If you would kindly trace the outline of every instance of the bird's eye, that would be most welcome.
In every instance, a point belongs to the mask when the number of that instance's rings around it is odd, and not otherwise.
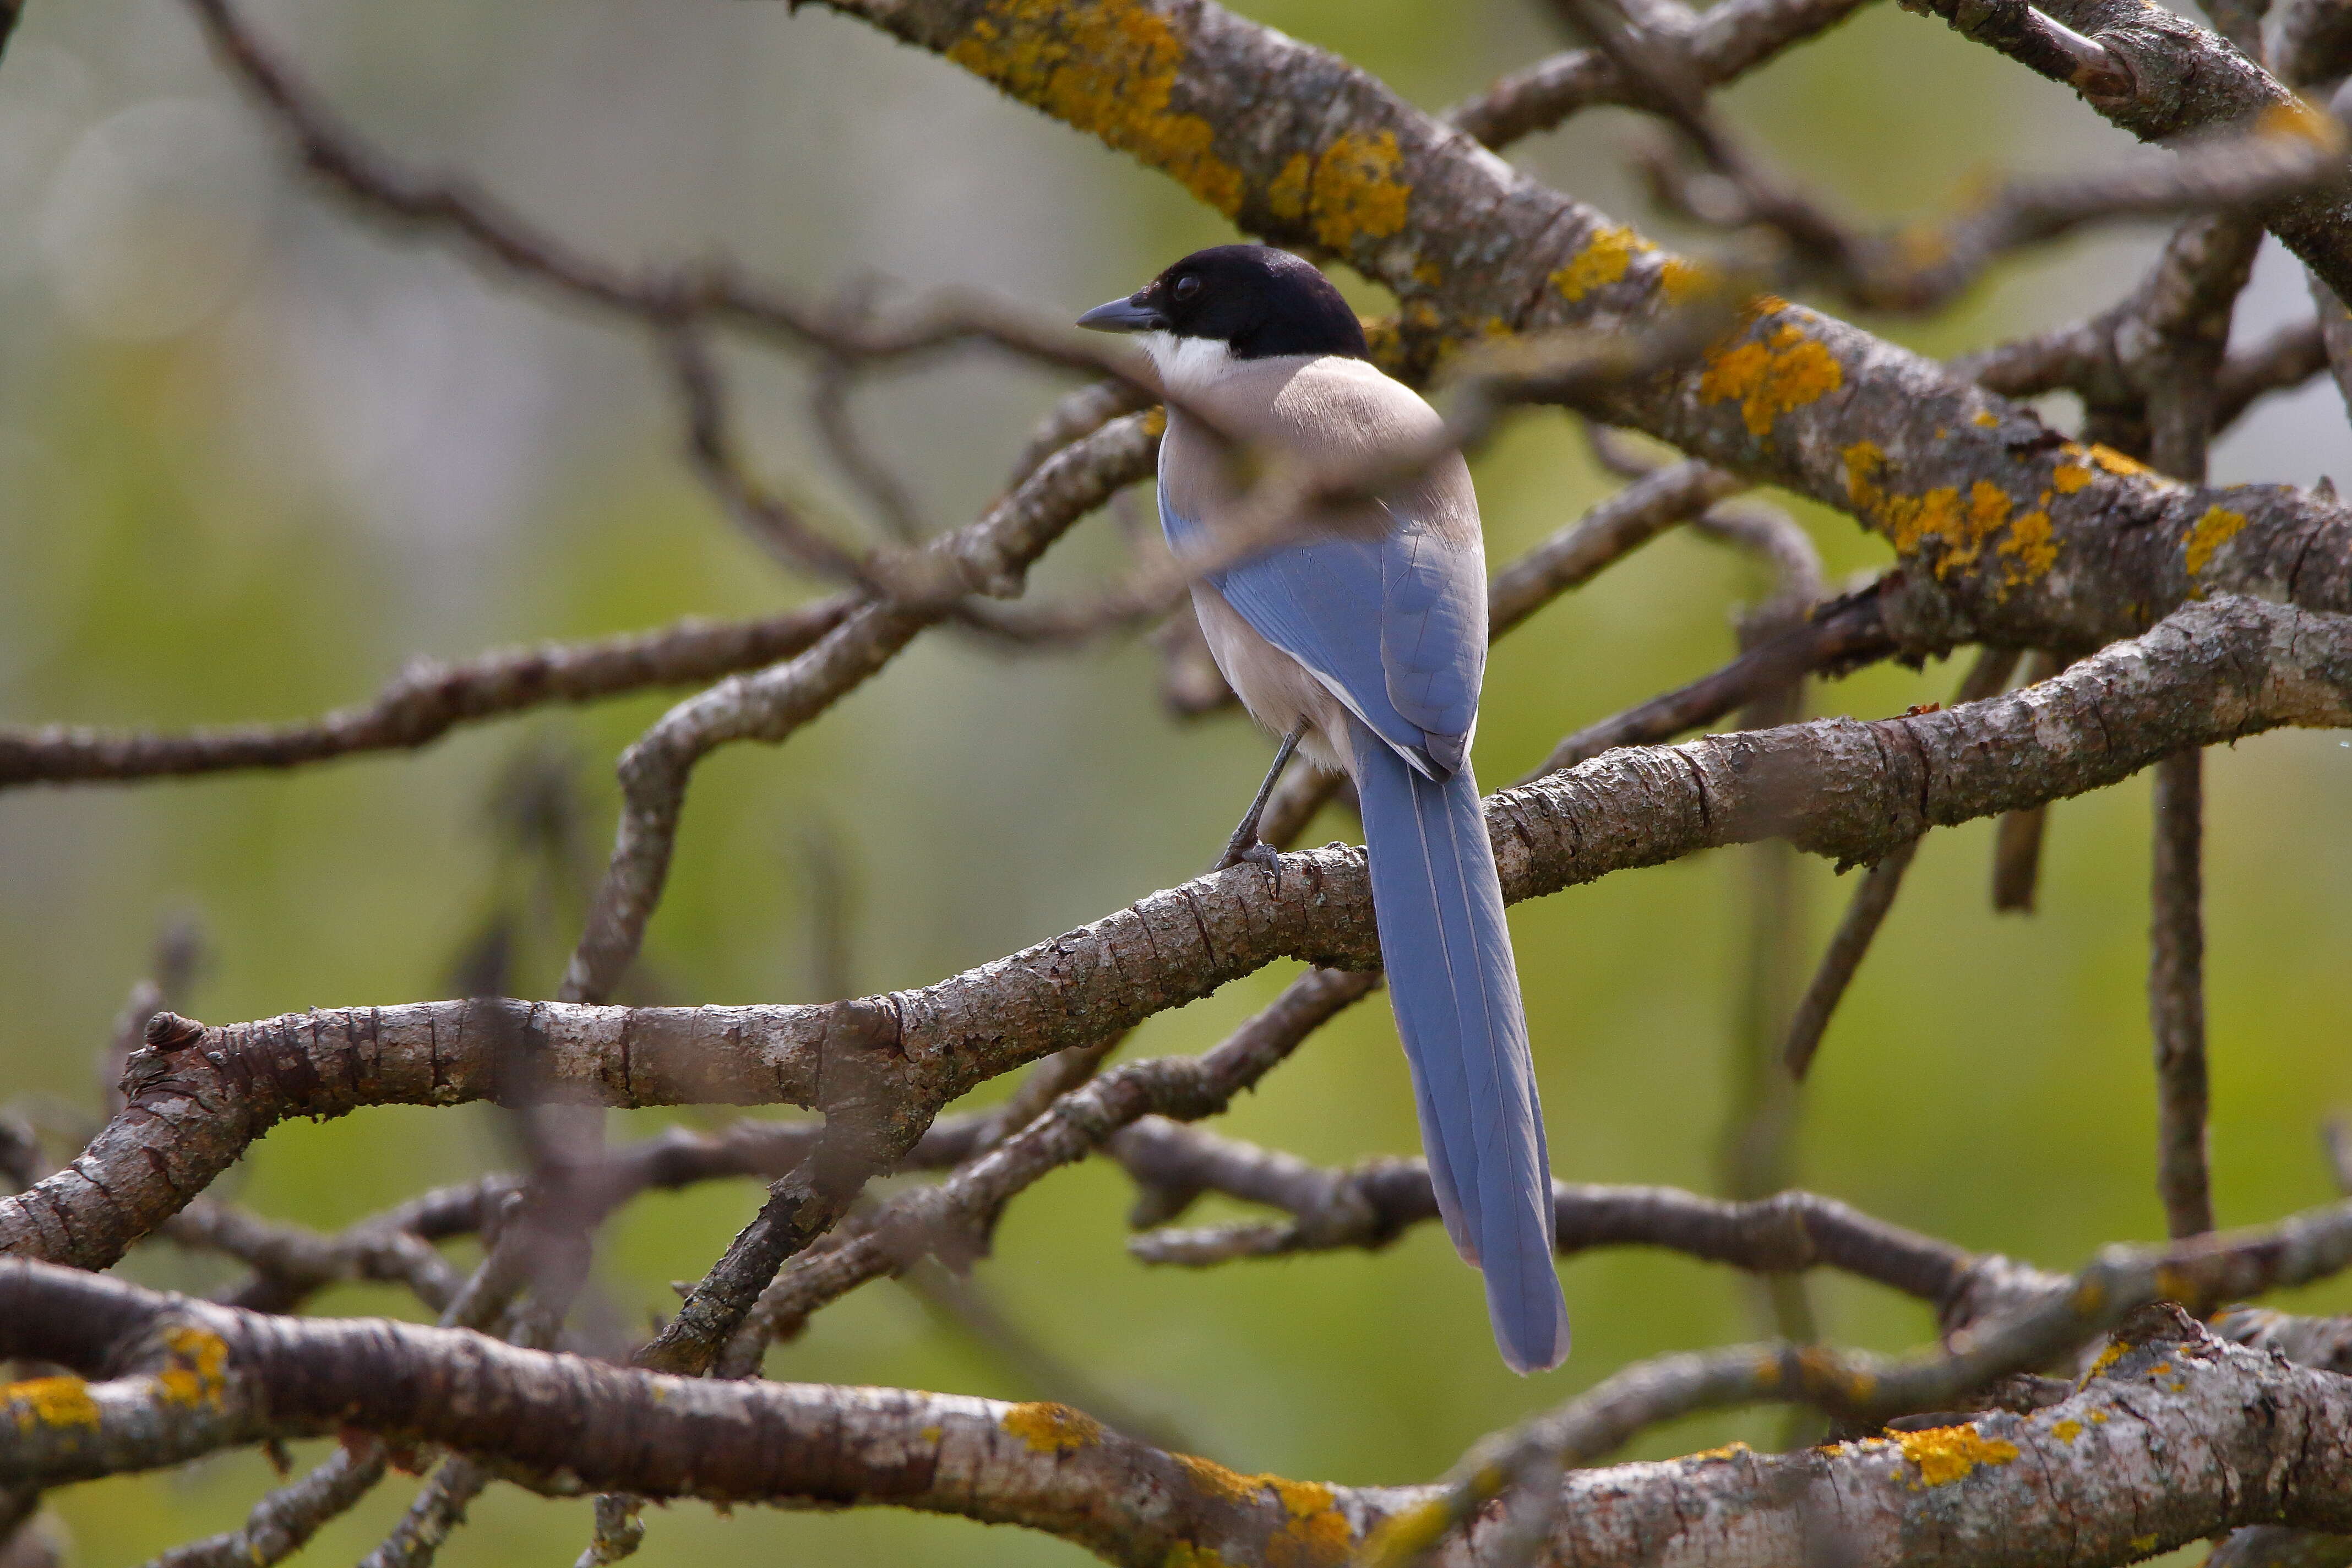
[[[1178,303],[1186,302],[1197,296],[1202,287],[1202,280],[1196,276],[1188,275],[1179,279],[1173,287],[1172,297]]]

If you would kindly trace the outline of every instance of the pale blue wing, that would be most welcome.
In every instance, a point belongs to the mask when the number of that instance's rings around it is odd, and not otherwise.
[[[1262,637],[1295,657],[1335,689],[1382,740],[1449,773],[1458,765],[1475,708],[1483,659],[1483,594],[1477,563],[1405,517],[1382,538],[1333,538],[1280,549],[1210,576],[1221,595]],[[1206,530],[1168,506],[1163,489],[1161,521],[1171,547],[1181,554],[1210,549]]]
[[[1400,713],[1427,734],[1432,756],[1446,773],[1461,765],[1464,743],[1475,718],[1486,649],[1486,586],[1478,555],[1444,539],[1402,507],[1390,507],[1396,526],[1382,540],[1381,658],[1389,696]]]

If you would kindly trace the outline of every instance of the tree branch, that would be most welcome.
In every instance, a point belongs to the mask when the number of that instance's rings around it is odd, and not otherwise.
[[[1752,480],[1777,483],[1856,515],[1895,542],[1918,588],[1940,600],[1949,640],[2080,648],[2134,634],[2196,592],[2258,592],[2313,608],[2352,609],[2352,521],[2336,507],[2284,487],[2196,488],[2158,481],[2127,460],[2057,440],[2035,417],[1842,321],[1766,299],[1749,325],[1686,370],[1586,394],[1594,415],[1643,430]],[[1620,330],[1675,295],[1706,288],[1706,274],[1477,150],[1345,63],[1196,0],[1123,6],[1125,24],[1062,36],[1063,13],[1030,12],[1013,0],[836,0],[835,7],[947,57],[1012,94],[1171,174],[1250,233],[1341,258],[1395,291],[1403,304],[1389,363],[1411,377],[1424,374],[1446,349],[1498,325],[1528,332],[1566,325]]]
[[[332,1115],[365,1103],[451,1103],[500,1094],[494,1037],[511,1028],[538,1063],[544,1094],[590,1103],[793,1103],[872,1122],[860,1157],[898,1158],[940,1108],[982,1081],[1058,1049],[1100,1039],[1285,956],[1359,968],[1378,961],[1361,850],[1336,847],[1283,858],[1280,879],[1241,867],[1152,895],[1108,919],[927,988],[816,1006],[672,1009],[466,1001],[320,1012],[209,1030],[165,1014],[129,1072],[130,1102],[72,1165],[0,1204],[0,1251],[102,1268],[194,1195],[253,1140],[287,1115]],[[1831,719],[1655,749],[1627,749],[1496,796],[1488,807],[1505,895],[1513,901],[1709,847],[1780,834],[1809,852],[1866,864],[1927,829],[2100,788],[2188,745],[2215,744],[2284,724],[2352,725],[2352,621],[2229,597],[2186,606],[2147,637],[2114,645],[2050,680],[1985,702],[1871,722]]]
[[[1649,107],[1641,90],[1605,53],[1596,48],[1567,51],[1502,79],[1481,93],[1444,112],[1444,120],[1490,148],[1499,148],[1532,133],[1555,127],[1580,110],[1603,105]],[[1685,42],[1693,73],[1706,88],[1727,84],[1790,47],[1830,29],[1865,4],[1867,0],[1731,0],[1706,10]]]
[[[1416,1545],[1454,1510],[1431,1489],[1355,1489],[1248,1477],[1132,1441],[1067,1408],[895,1391],[670,1378],[510,1346],[474,1334],[389,1322],[286,1320],[181,1300],[74,1270],[16,1261],[0,1266],[0,1348],[112,1378],[65,1376],[10,1385],[0,1446],[10,1472],[55,1482],[184,1460],[226,1446],[351,1426],[483,1453],[546,1486],[803,1504],[887,1503],[1038,1528],[1087,1546],[1116,1563],[1160,1564],[1180,1552],[1237,1562],[1329,1561],[1393,1520],[1374,1546]],[[2141,1319],[2078,1394],[2042,1411],[1777,1457],[1718,1455],[1570,1476],[1559,1489],[1551,1554],[1559,1562],[1617,1561],[1646,1549],[1734,1568],[1798,1560],[1832,1518],[1843,1561],[1855,1565],[2030,1563],[2104,1565],[2249,1522],[2352,1529],[2352,1390],[2342,1378],[2222,1342],[2186,1321]],[[2077,1290],[2037,1328],[2121,1316],[2110,1304],[2154,1287],[2153,1270],[2138,1254],[2095,1268],[2110,1297]],[[1853,1399],[1862,1389],[1843,1363],[1793,1359],[1768,1388],[1753,1356],[1745,1373],[1759,1395]],[[2022,1329],[1879,1386],[1864,1404],[2014,1354]],[[1489,1519],[1445,1561],[1465,1563],[1505,1521]],[[497,1401],[455,1397],[458,1387],[495,1387]]]
[[[250,725],[165,735],[56,726],[35,730],[0,728],[0,789],[37,782],[120,782],[255,768],[289,767],[365,752],[423,747],[457,725],[557,702],[580,703],[656,687],[699,684],[797,655],[839,626],[857,606],[855,596],[836,595],[756,620],[715,623],[693,618],[661,630],[489,653],[454,666],[418,660],[363,707],[336,710],[319,720],[282,725]]]
[[[2202,824],[2201,752],[2190,748],[2161,761],[2154,770],[2154,848],[2148,997],[2158,1096],[2158,1188],[2171,1237],[2187,1237],[2213,1228],[2206,1127],[2209,1100],[2202,981],[2201,854]]]

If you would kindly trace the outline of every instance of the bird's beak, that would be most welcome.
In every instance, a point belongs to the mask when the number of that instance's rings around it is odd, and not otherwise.
[[[1112,300],[1092,309],[1077,319],[1076,324],[1081,328],[1115,332],[1134,332],[1165,330],[1169,325],[1168,320],[1156,310],[1135,302],[1131,296]]]

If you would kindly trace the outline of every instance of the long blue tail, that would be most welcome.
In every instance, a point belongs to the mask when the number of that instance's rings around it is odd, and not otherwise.
[[[1442,784],[1424,778],[1360,723],[1355,723],[1356,776],[1367,838],[1376,916],[1395,1016],[1412,1068],[1426,1157],[1447,1231],[1464,1258],[1483,1269],[1494,1332],[1507,1363],[1524,1373],[1558,1365],[1570,1348],[1566,1307],[1553,1263],[1554,1222],[1549,1165],[1524,1015],[1496,867],[1474,777],[1467,763]]]

